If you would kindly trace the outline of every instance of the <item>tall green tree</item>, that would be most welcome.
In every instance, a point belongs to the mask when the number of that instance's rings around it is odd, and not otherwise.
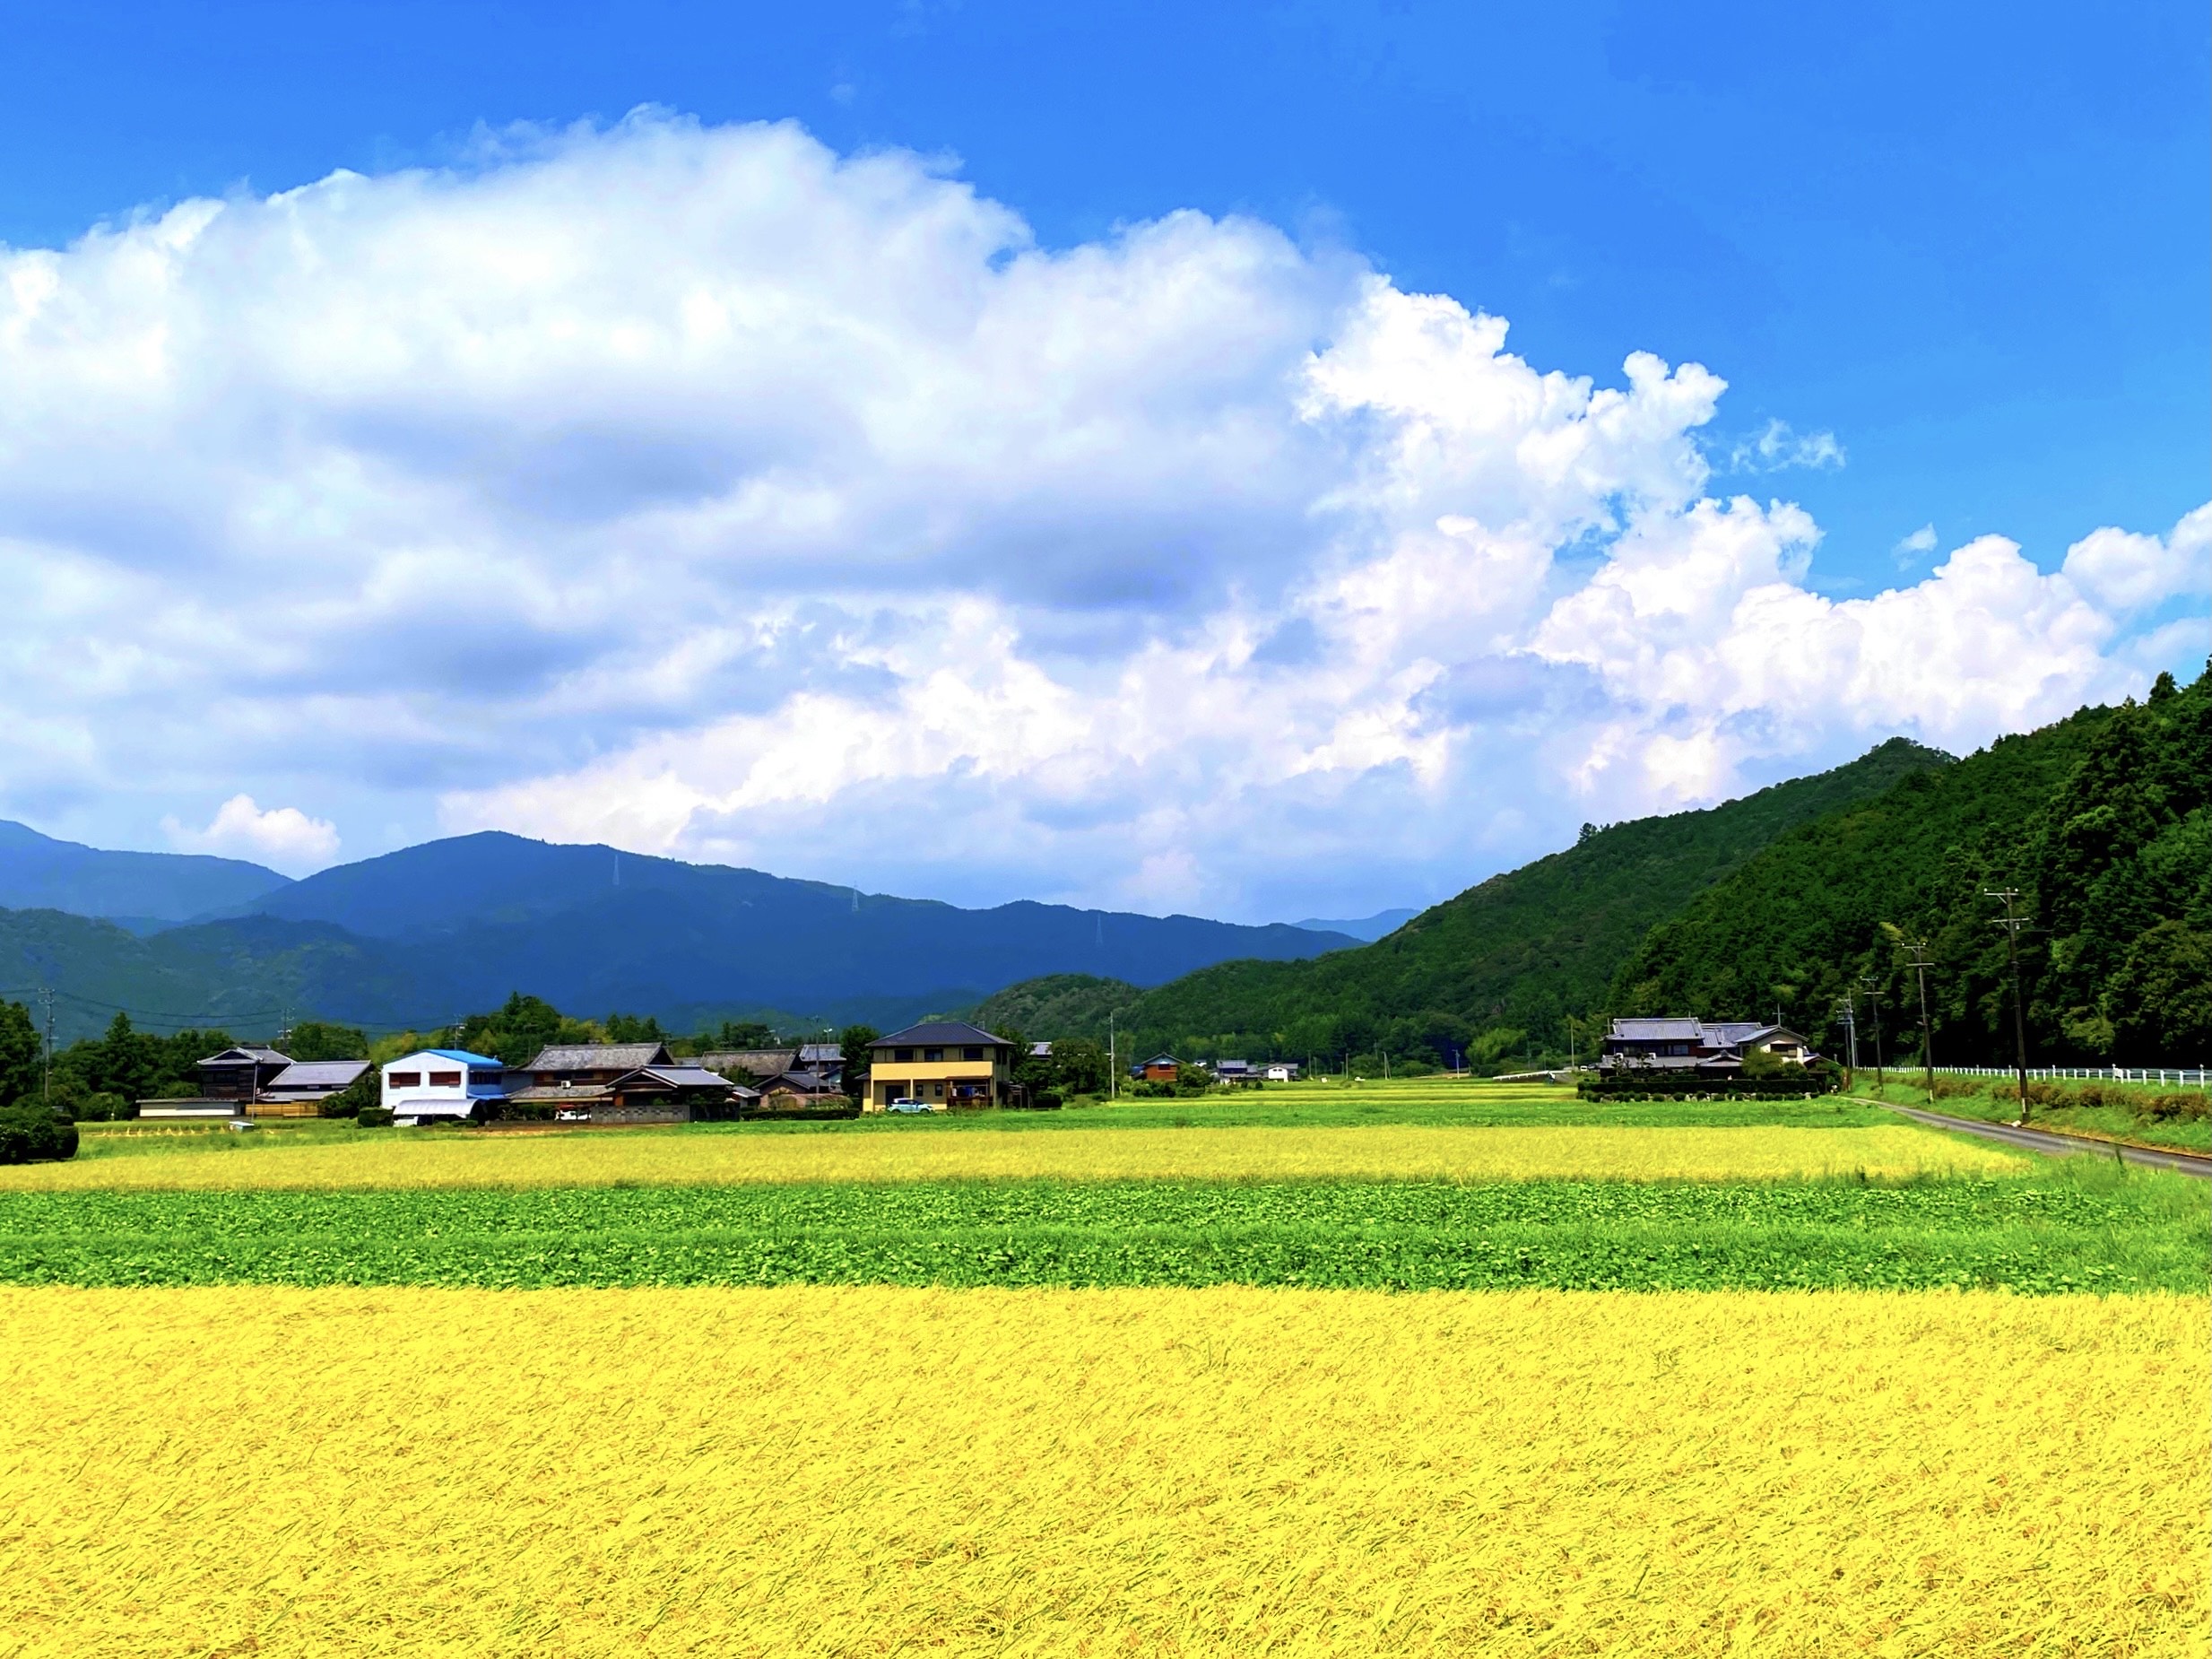
[[[368,1036],[359,1028],[309,1019],[292,1025],[284,1039],[284,1052],[295,1060],[310,1062],[367,1059],[369,1050]]]
[[[869,1046],[882,1034],[873,1027],[863,1023],[846,1026],[840,1034],[843,1086],[847,1098],[864,1100],[872,1056]]]
[[[43,1041],[25,1003],[0,1001],[0,1107],[39,1096],[43,1077]]]

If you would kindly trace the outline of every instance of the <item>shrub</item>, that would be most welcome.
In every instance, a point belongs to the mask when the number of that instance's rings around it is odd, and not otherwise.
[[[2142,1099],[2138,1107],[2138,1116],[2156,1120],[2200,1120],[2212,1116],[2212,1096],[2201,1091],[2188,1091],[2153,1095]]]
[[[549,1101],[525,1101],[504,1100],[485,1102],[479,1107],[484,1122],[551,1122],[555,1116],[555,1103]]]
[[[394,1114],[390,1109],[379,1104],[362,1107],[353,1115],[357,1125],[363,1127],[390,1126],[394,1121]]]
[[[74,1158],[79,1147],[79,1133],[74,1123],[56,1114],[39,1099],[33,1097],[0,1111],[0,1165]]]
[[[355,1117],[363,1108],[381,1108],[381,1075],[379,1068],[373,1065],[344,1090],[325,1099],[317,1109],[323,1117]]]

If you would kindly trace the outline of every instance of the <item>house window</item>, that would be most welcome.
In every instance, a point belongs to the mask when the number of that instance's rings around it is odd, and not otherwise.
[[[966,1061],[979,1061],[985,1059],[985,1049],[980,1047],[968,1047],[962,1049],[962,1058]]]
[[[459,1071],[447,1072],[432,1072],[428,1074],[429,1086],[435,1088],[461,1086],[463,1075]]]
[[[913,1048],[901,1047],[894,1050],[893,1055],[894,1061],[898,1063],[911,1063],[915,1057]]]
[[[387,1086],[403,1089],[420,1087],[421,1080],[421,1073],[413,1072],[393,1072],[386,1074]]]
[[[496,1070],[478,1068],[471,1070],[470,1080],[472,1086],[481,1087],[498,1087],[502,1080],[502,1073]]]
[[[941,1063],[944,1058],[944,1050],[941,1047],[925,1048],[923,1053],[924,1063]]]

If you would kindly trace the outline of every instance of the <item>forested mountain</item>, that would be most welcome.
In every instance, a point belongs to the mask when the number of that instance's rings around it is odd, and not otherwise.
[[[764,1020],[789,1030],[859,1021],[888,1026],[974,1000],[1015,980],[1077,969],[1153,984],[1229,956],[1306,956],[1353,942],[1282,925],[1252,928],[1189,916],[1159,917],[1020,902],[980,911],[765,874],[490,833],[447,839],[322,873],[252,902],[248,912],[135,938],[119,928],[49,911],[0,912],[0,979],[16,996],[45,985],[63,992],[56,1016],[71,1035],[100,1027],[117,1006],[155,1023],[223,1024],[247,1034],[273,1030],[281,1009],[376,1028],[439,1025],[521,989],[575,1009],[654,1014],[684,1029],[724,1018]]]
[[[288,885],[288,877],[252,863],[208,856],[110,851],[47,837],[19,823],[0,820],[0,907],[26,909],[48,908],[82,916],[116,918],[137,926],[180,921],[214,910],[251,902]]]
[[[1126,981],[1081,974],[1062,974],[1028,979],[993,994],[967,1011],[959,1011],[962,1016],[993,1031],[1008,1029],[1037,1033],[1042,1039],[1096,1033],[1103,1041],[1114,1012],[1129,1007],[1143,995],[1141,988]]]
[[[1380,942],[1297,962],[1226,961],[1119,1003],[1094,987],[1088,996],[1089,1022],[1064,1033],[1032,1018],[1025,1028],[1054,1035],[1102,1036],[1108,1005],[1134,1047],[1297,1058],[1385,1050],[1399,1056],[1444,1059],[1455,1049],[1485,1062],[1512,1054],[1565,1052],[1568,1015],[1592,1019],[1602,1011],[1609,984],[1649,929],[1781,836],[1823,815],[1881,795],[1903,778],[1947,767],[1948,756],[1895,738],[1843,768],[1775,786],[1717,807],[1586,830],[1574,847],[1488,881],[1422,914]]]
[[[2146,704],[2088,709],[2034,734],[2007,737],[1956,766],[1911,777],[1883,796],[1786,835],[1652,934],[1618,976],[1612,1000],[1618,1012],[1694,1012],[1717,1018],[1783,1013],[1808,1031],[1830,1030],[1831,1010],[1848,987],[1871,979],[1891,1043],[1919,1048],[1917,984],[1904,966],[1904,942],[1925,938],[1936,1055],[1945,1063],[2006,1063],[2011,1058],[2010,978],[1998,905],[1983,890],[2015,887],[2030,925],[2019,935],[2032,1056],[2039,1063],[2204,1064],[2212,1058],[2212,666],[2185,691],[2164,675]],[[1871,1035],[1862,996],[1861,1043]]]

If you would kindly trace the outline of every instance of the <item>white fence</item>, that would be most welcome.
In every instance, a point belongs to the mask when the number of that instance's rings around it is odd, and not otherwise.
[[[2131,1068],[2114,1065],[2101,1067],[2028,1067],[2026,1075],[2032,1080],[2079,1079],[2212,1089],[2212,1071],[2206,1068]],[[2014,1067],[1965,1067],[1939,1065],[1933,1069],[1941,1074],[2011,1078],[2017,1074]],[[1921,1070],[1917,1064],[1892,1064],[1885,1069],[1904,1072]]]

